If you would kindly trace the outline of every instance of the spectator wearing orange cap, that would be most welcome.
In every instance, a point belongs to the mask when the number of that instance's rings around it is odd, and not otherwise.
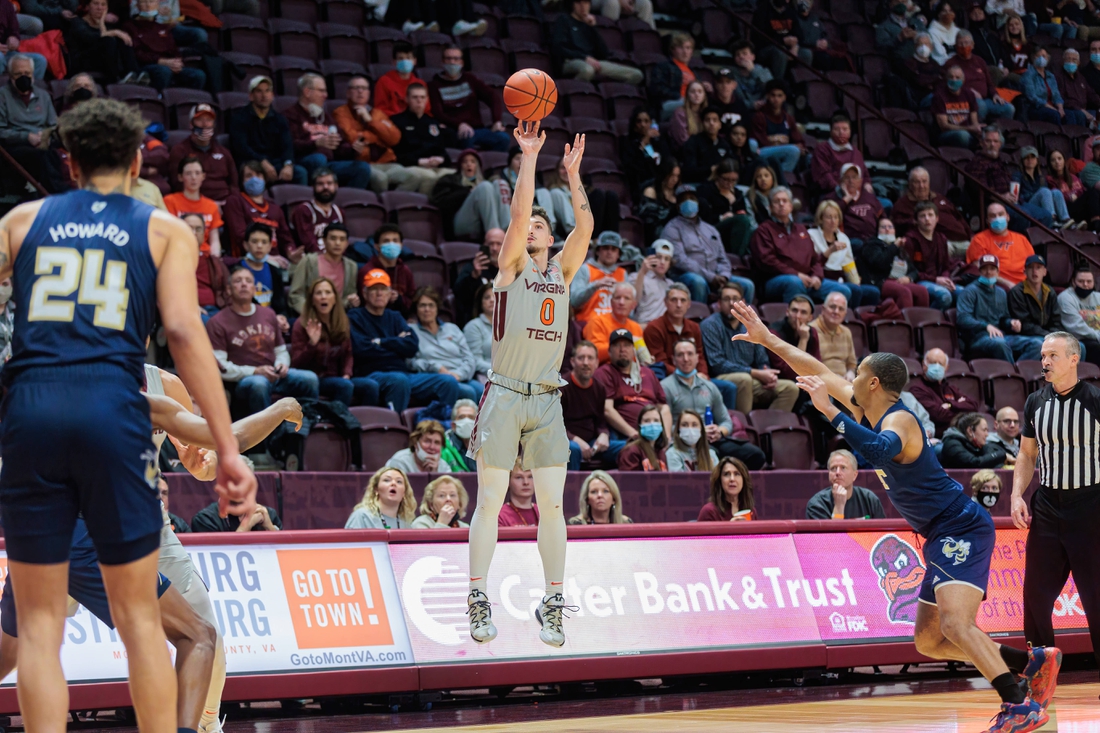
[[[412,297],[416,290],[416,286],[412,271],[401,258],[403,235],[399,227],[394,224],[384,224],[374,233],[374,245],[377,254],[358,270],[360,282],[370,270],[377,269],[384,271],[392,281],[390,307],[404,314],[409,314],[413,304]],[[364,294],[360,291],[361,300]]]
[[[364,305],[349,312],[348,316],[351,329],[355,399],[358,404],[376,404],[390,407],[399,413],[407,408],[411,399],[423,405],[437,399],[451,406],[459,397],[458,383],[453,376],[443,374],[411,373],[407,361],[415,356],[419,348],[419,337],[399,313],[391,308],[391,280],[384,270],[372,269],[363,274]]]
[[[201,161],[205,175],[201,190],[202,195],[214,200],[220,204],[225,202],[229,196],[239,191],[239,182],[237,166],[229,149],[215,141],[216,112],[210,104],[200,104],[193,106],[190,113],[191,135],[170,148],[167,171],[174,173],[183,159],[191,157],[197,158]],[[182,191],[182,184],[174,180],[169,183],[173,191]]]

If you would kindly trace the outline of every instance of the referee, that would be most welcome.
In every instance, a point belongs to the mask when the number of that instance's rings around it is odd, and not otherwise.
[[[1042,369],[1047,383],[1027,398],[1023,420],[1021,445],[1014,471],[1011,510],[1016,527],[1028,529],[1024,586],[1024,631],[1027,642],[1035,646],[1055,646],[1052,618],[1053,607],[1071,571],[1087,618],[1094,652],[1100,661],[1100,389],[1078,379],[1077,366],[1082,352],[1077,338],[1065,331],[1048,333],[1041,348]],[[1031,512],[1022,498],[1038,466],[1040,485],[1031,500]]]

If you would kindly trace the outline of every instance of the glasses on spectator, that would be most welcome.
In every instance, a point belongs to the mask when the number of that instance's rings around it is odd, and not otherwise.
[[[1001,422],[1003,422],[1011,424],[1018,424],[1020,420],[1016,419],[1009,419],[1005,418],[1007,419],[1002,419]]]

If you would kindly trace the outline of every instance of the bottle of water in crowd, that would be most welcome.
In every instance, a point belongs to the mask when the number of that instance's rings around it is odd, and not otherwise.
[[[713,413],[712,409],[709,405],[705,408],[704,421],[707,426],[714,424]]]

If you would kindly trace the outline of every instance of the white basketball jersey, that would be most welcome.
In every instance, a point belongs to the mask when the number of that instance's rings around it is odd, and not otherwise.
[[[551,259],[544,273],[540,273],[530,256],[516,279],[506,287],[493,289],[495,300],[493,323],[492,358],[492,372],[517,381],[554,386],[564,385],[560,375],[560,367],[564,353],[569,312],[568,291],[559,260]]]

